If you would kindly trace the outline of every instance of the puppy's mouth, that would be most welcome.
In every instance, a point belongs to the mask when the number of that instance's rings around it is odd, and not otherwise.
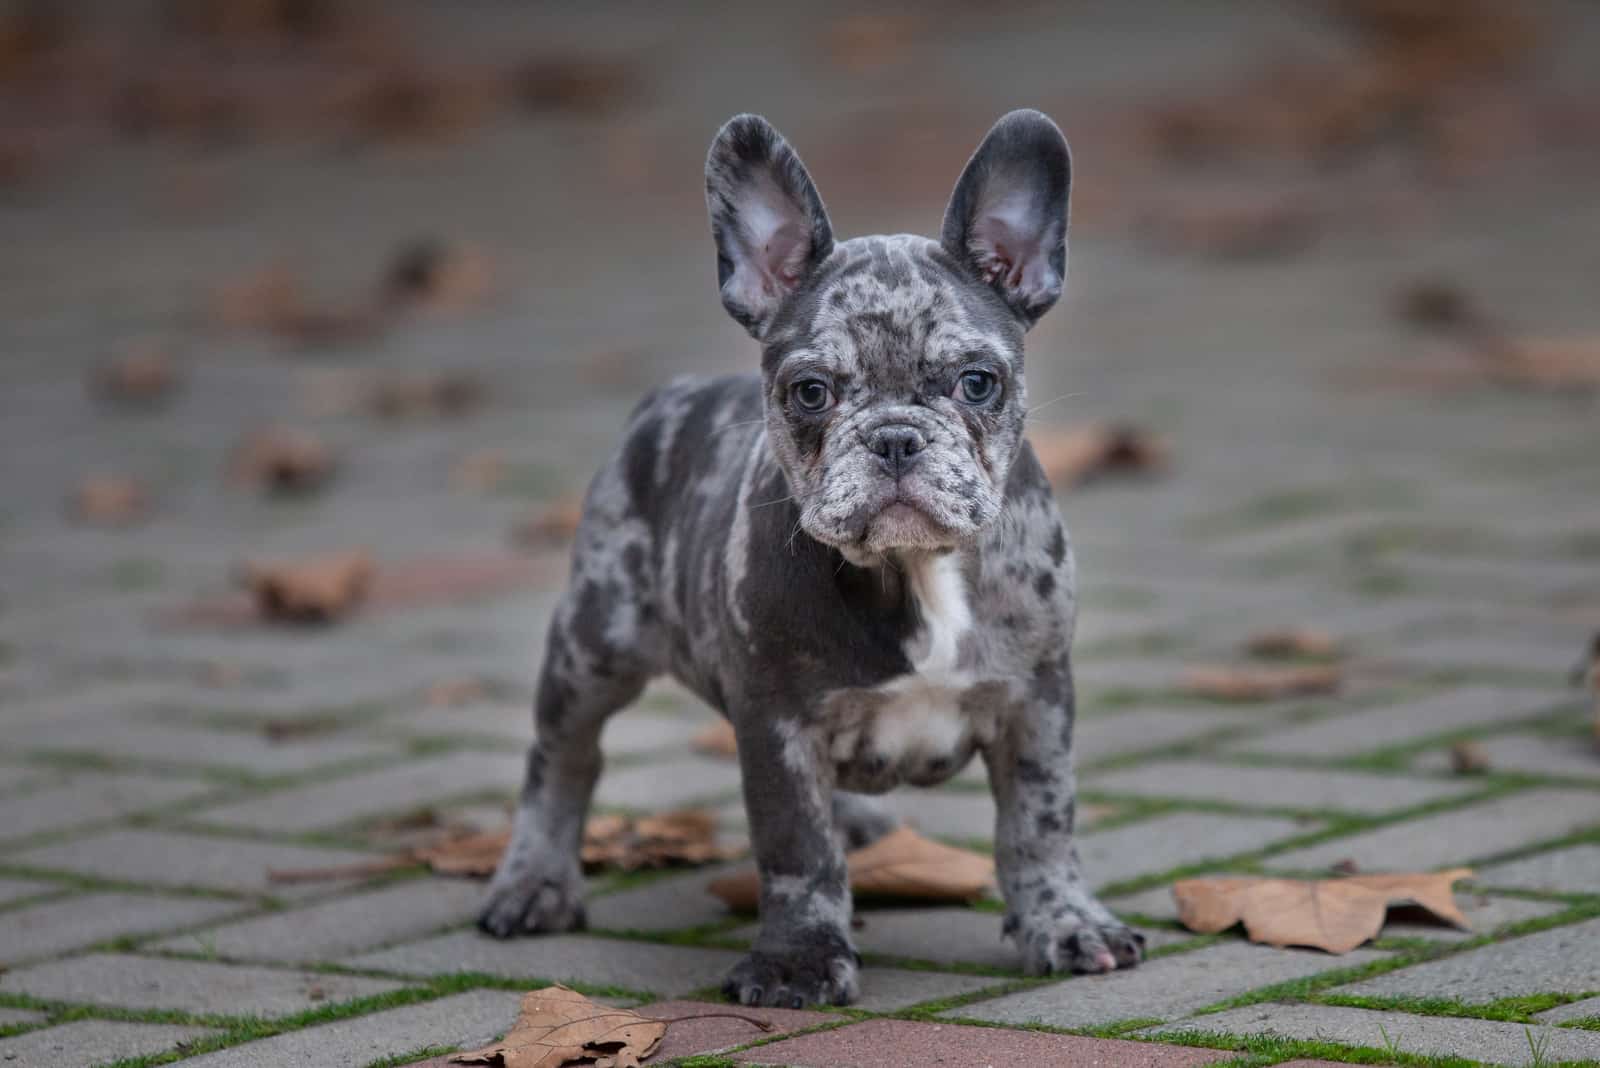
[[[877,553],[900,549],[942,549],[952,547],[956,541],[951,532],[920,507],[902,497],[897,497],[880,510],[868,523],[864,532],[863,542],[865,549]]]

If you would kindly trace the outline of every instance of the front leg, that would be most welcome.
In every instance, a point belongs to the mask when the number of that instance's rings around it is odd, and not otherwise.
[[[832,775],[815,734],[795,716],[746,707],[733,715],[752,844],[760,879],[760,930],[751,951],[731,970],[723,985],[724,994],[742,1004],[799,1008],[809,1004],[847,1004],[858,995],[858,957],[849,936],[851,901],[842,846],[834,832],[831,810]]]
[[[1075,788],[1071,744],[1073,701],[1070,668],[1064,656],[1058,665],[1044,665],[1034,679],[1029,699],[1001,722],[994,742],[983,752],[997,806],[995,853],[999,883],[1008,908],[1003,931],[1017,940],[1025,973],[1034,976],[1062,971],[1101,972],[1135,965],[1142,959],[1144,938],[1119,921],[1096,898],[1085,884],[1074,842]]]

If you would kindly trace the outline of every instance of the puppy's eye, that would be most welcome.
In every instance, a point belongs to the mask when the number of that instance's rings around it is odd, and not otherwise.
[[[998,385],[996,377],[989,372],[978,370],[968,370],[960,376],[955,393],[957,398],[971,404],[980,404],[989,401],[995,394]]]
[[[796,406],[805,413],[816,414],[825,411],[834,404],[834,398],[826,383],[818,379],[803,379],[791,385],[791,395]]]

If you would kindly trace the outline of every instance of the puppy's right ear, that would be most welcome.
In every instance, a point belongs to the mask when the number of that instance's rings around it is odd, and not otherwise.
[[[833,249],[832,229],[823,202],[796,152],[764,118],[744,113],[731,119],[714,138],[706,163],[706,198],[718,259],[718,278],[723,306],[754,338],[762,339],[782,303]]]

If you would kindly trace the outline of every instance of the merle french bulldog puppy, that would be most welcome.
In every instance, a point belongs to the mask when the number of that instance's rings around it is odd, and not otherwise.
[[[873,797],[899,784],[936,785],[981,754],[999,811],[993,840],[1006,917],[1027,974],[1110,970],[1139,962],[1143,943],[1087,889],[1074,845],[1073,688],[1069,651],[1075,622],[1074,559],[1048,481],[1025,439],[1024,334],[1062,295],[1071,157],[1058,127],[1037,111],[1015,111],[997,122],[959,177],[937,241],[903,234],[836,241],[821,198],[796,153],[762,117],[739,115],[718,132],[707,159],[706,184],[723,306],[762,346],[760,375],[674,381],[651,395],[632,414],[621,448],[592,482],[576,538],[571,584],[552,621],[535,707],[536,733],[512,838],[478,922],[498,937],[583,926],[579,841],[601,763],[601,726],[655,675],[669,673],[728,716],[735,728],[751,837],[760,877],[760,935],[726,979],[725,993],[746,1005],[848,1004],[859,991],[844,854],[894,826]]]

